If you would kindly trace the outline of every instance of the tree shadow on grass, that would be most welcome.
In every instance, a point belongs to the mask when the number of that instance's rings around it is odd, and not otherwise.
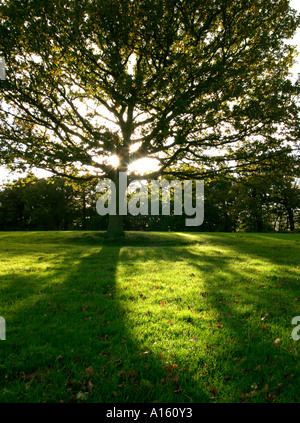
[[[178,373],[175,368],[165,365],[157,355],[150,350],[145,352],[131,333],[131,320],[127,318],[127,311],[118,297],[116,283],[121,246],[103,242],[99,247],[99,237],[95,233],[84,238],[70,237],[65,244],[76,247],[71,253],[49,258],[45,256],[41,242],[36,267],[16,269],[11,275],[0,278],[0,284],[4,287],[7,301],[5,313],[7,324],[7,340],[1,349],[0,387],[0,401],[5,402],[102,402],[106,403],[149,402],[206,402],[210,399],[201,389],[196,392],[193,398],[188,397],[181,387]],[[163,237],[157,237],[156,243],[160,240],[163,246]],[[47,259],[47,267],[42,266]],[[134,240],[130,245],[137,245]]]
[[[201,377],[197,377],[198,387],[205,388],[201,382],[202,375],[209,375],[205,385],[217,400],[226,397],[228,401],[249,402],[299,402],[298,383],[300,375],[298,359],[299,347],[291,337],[291,319],[300,312],[296,305],[299,298],[299,279],[294,267],[297,262],[296,255],[293,260],[289,251],[294,247],[284,243],[273,246],[262,244],[259,236],[253,235],[250,240],[245,238],[242,243],[235,241],[238,237],[226,238],[214,234],[211,238],[206,235],[206,244],[213,249],[208,253],[202,249],[198,251],[194,247],[176,248],[147,252],[147,260],[165,261],[167,268],[179,262],[183,262],[192,273],[178,282],[177,296],[172,293],[165,296],[165,302],[178,303],[179,309],[187,311],[179,319],[187,319],[191,327],[189,334],[194,342],[198,344],[199,366]],[[185,303],[182,304],[180,287],[190,291]],[[260,265],[267,265],[262,279]],[[268,270],[269,265],[277,266],[277,272],[272,267]],[[194,391],[185,391],[192,396]],[[218,390],[213,384],[218,382]],[[285,266],[284,270],[280,270],[280,266]],[[212,387],[207,381],[212,380]],[[283,272],[282,278],[278,272]]]
[[[298,370],[294,344],[284,335],[289,329],[291,317],[297,314],[294,292],[299,285],[292,271],[283,281],[270,273],[265,276],[265,288],[256,282],[254,266],[243,266],[249,260],[261,261],[281,265],[286,245],[279,246],[273,258],[264,248],[258,248],[259,242],[255,236],[241,241],[238,236],[229,238],[222,235],[178,234],[130,234],[122,244],[104,242],[103,234],[86,232],[81,234],[72,233],[65,237],[60,234],[56,241],[57,255],[47,257],[50,245],[42,236],[36,266],[0,278],[0,285],[5,287],[7,331],[7,341],[1,343],[0,398],[2,402],[39,402],[46,401],[122,403],[133,402],[182,402],[255,401],[262,402],[280,400],[281,396],[297,403],[296,378]],[[149,286],[149,297],[144,299],[136,287],[125,289],[123,281],[131,279],[145,278]],[[141,319],[147,319],[148,333],[139,335],[138,329]],[[153,280],[147,280],[147,272],[153,265],[160,269]],[[147,311],[155,303],[167,306],[160,308],[157,317]],[[180,271],[173,281],[167,280],[170,268],[176,276],[176,265]],[[160,345],[157,349],[152,334],[159,331]],[[176,324],[170,326],[168,312]],[[278,345],[274,343],[276,338],[282,338]],[[211,251],[200,249],[206,245]],[[176,332],[177,322],[180,330]]]

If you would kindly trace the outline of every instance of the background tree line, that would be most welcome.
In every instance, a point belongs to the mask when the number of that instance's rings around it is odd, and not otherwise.
[[[260,232],[283,231],[300,231],[300,191],[297,178],[293,176],[286,176],[283,172],[275,171],[266,173],[252,168],[251,172],[236,176],[225,174],[214,179],[205,181],[205,215],[203,224],[198,227],[185,227],[185,215],[179,216],[172,215],[172,195],[171,199],[171,216],[165,216],[131,216],[124,216],[124,226],[126,230],[195,231],[219,231],[226,232],[243,231]],[[97,194],[96,189],[96,183],[73,184],[63,177],[55,177],[48,179],[39,179],[31,175],[5,186],[0,191],[0,230],[105,230],[108,222],[108,216],[101,216],[97,214],[96,207]]]

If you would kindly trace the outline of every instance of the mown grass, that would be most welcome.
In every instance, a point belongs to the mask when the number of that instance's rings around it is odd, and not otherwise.
[[[129,233],[121,245],[106,243],[101,232],[1,232],[0,237],[0,315],[5,318],[7,327],[6,341],[0,341],[0,402],[101,402],[105,403],[148,402],[198,403],[207,402],[299,402],[299,342],[292,339],[292,318],[300,314],[299,247],[300,236],[283,234]]]

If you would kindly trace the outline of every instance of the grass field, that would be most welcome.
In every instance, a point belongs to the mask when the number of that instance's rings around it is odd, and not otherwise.
[[[110,244],[103,239],[103,232],[1,232],[0,237],[0,315],[6,319],[6,340],[0,341],[0,402],[91,402],[114,403],[137,402],[147,403],[256,402],[299,402],[300,371],[299,364],[300,342],[291,337],[293,317],[300,315],[300,294],[299,261],[300,236],[284,234],[158,233],[128,233],[123,245]]]

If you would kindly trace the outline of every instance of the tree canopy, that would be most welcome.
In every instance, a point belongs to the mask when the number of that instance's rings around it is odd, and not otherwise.
[[[6,62],[6,81],[1,81],[0,142],[0,161],[13,169],[28,165],[46,169],[57,175],[86,180],[105,177],[115,180],[119,171],[128,171],[128,166],[140,158],[156,158],[159,169],[142,177],[148,178],[166,175],[194,178],[202,178],[225,168],[246,168],[255,163],[266,165],[284,150],[292,149],[299,136],[298,109],[296,99],[300,86],[287,78],[295,56],[295,48],[285,42],[294,35],[300,19],[287,0],[200,0],[59,0],[52,2],[45,0],[4,0],[0,7],[0,51]],[[115,154],[120,162],[115,168],[108,160]],[[182,171],[182,162],[187,165]]]

